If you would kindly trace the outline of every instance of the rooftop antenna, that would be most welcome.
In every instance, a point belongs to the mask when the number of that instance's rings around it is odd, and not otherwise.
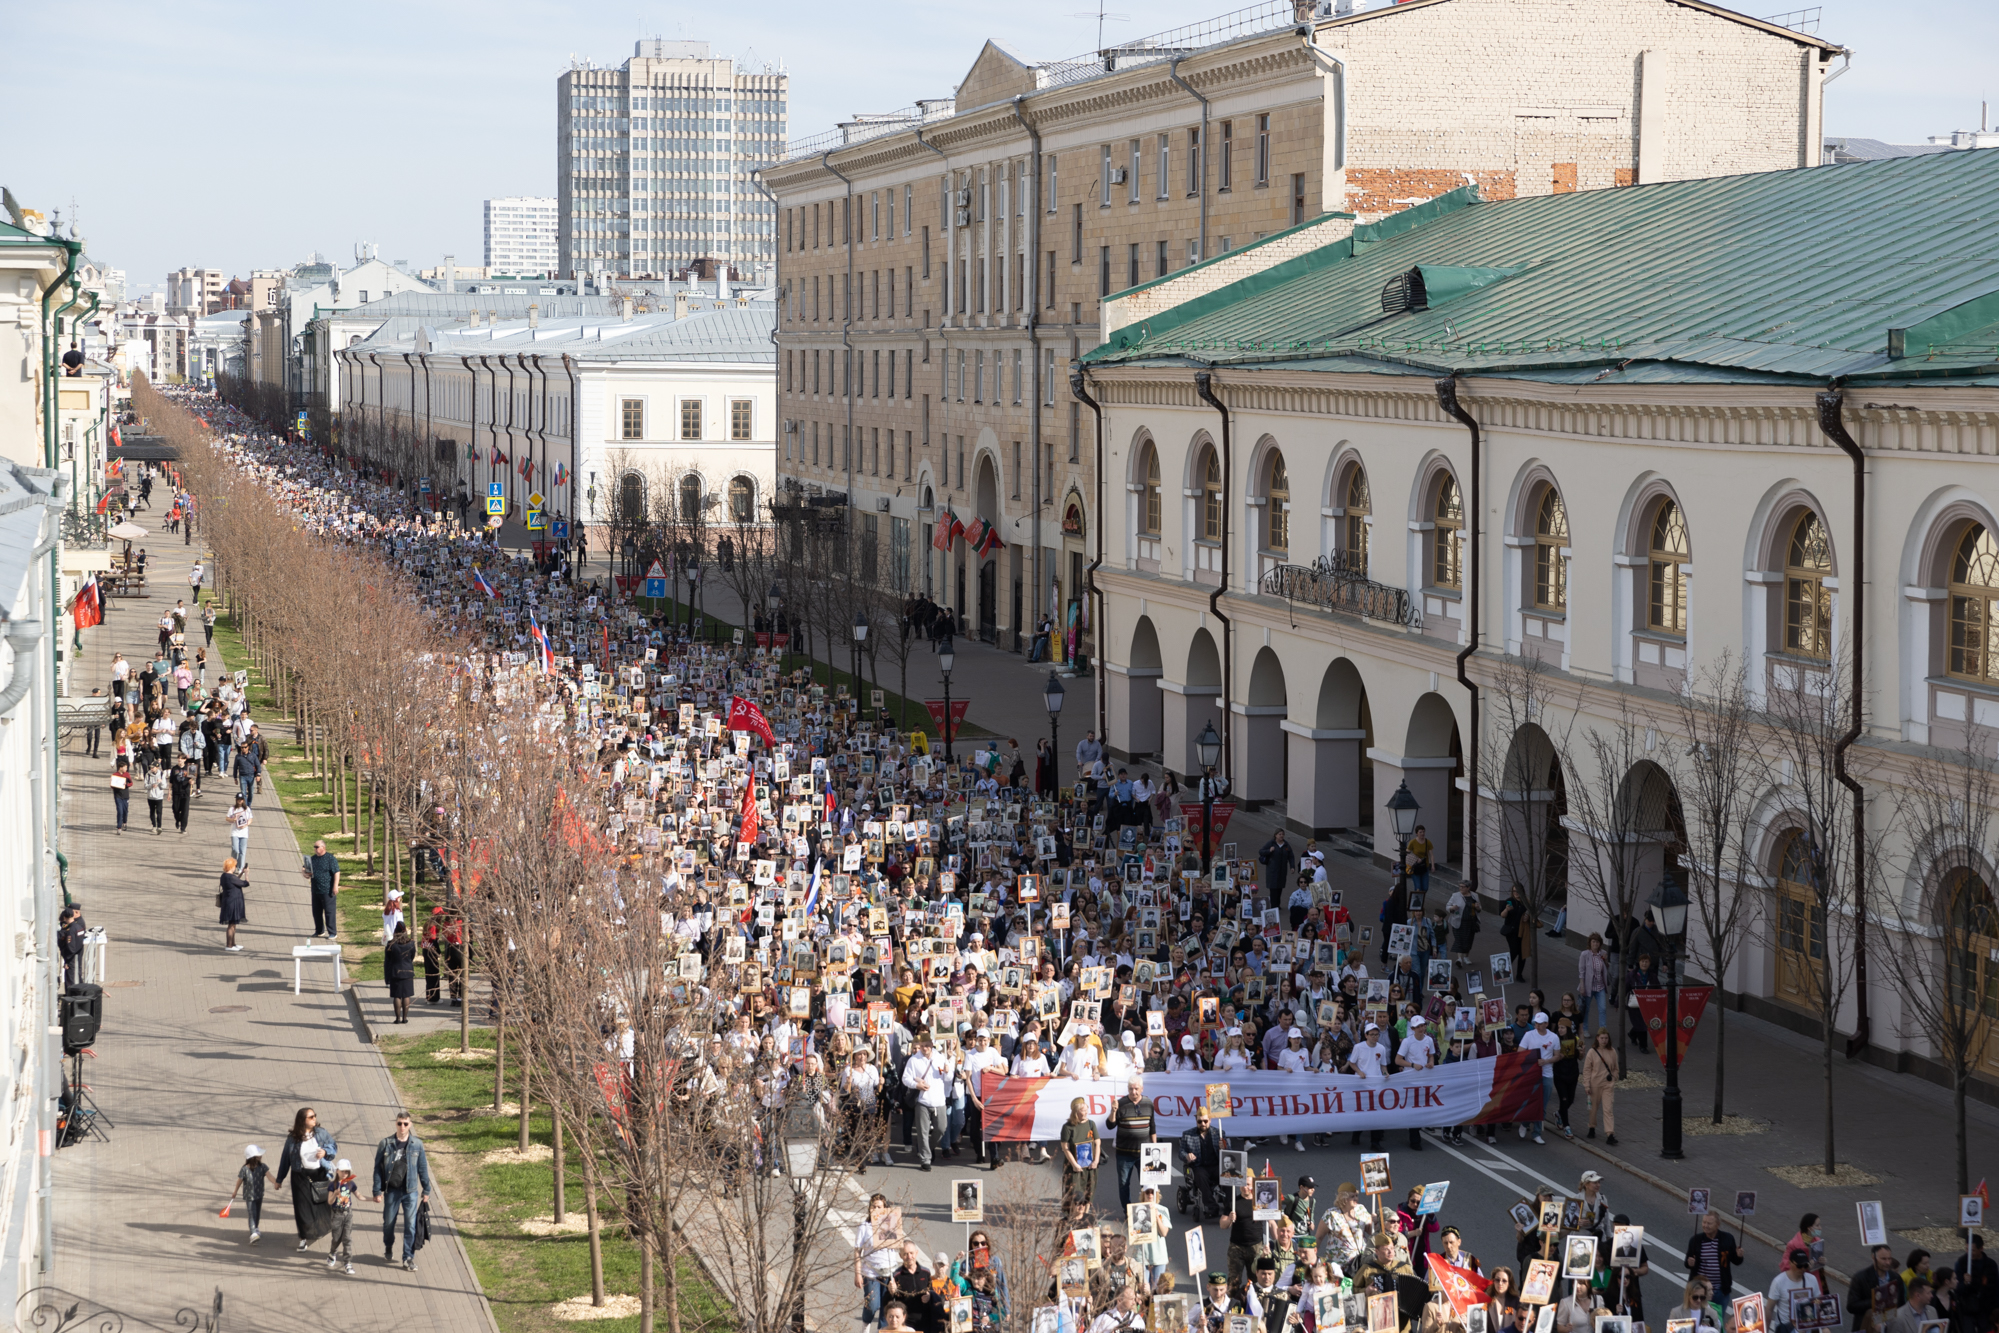
[[[1104,48],[1104,23],[1111,21],[1125,22],[1129,20],[1129,16],[1125,14],[1107,12],[1104,6],[1103,0],[1100,0],[1098,8],[1095,12],[1083,12],[1071,14],[1070,17],[1095,18],[1097,22],[1097,37],[1095,49],[1101,52]]]

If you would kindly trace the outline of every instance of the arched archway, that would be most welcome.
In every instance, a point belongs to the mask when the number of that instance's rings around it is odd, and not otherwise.
[[[1201,768],[1195,740],[1210,723],[1220,735],[1224,730],[1224,721],[1216,705],[1221,702],[1222,686],[1221,658],[1213,635],[1205,628],[1197,629],[1190,640],[1177,678],[1163,673],[1159,681],[1162,706],[1162,764],[1189,779],[1198,778]]]
[[[1285,749],[1288,736],[1282,725],[1288,713],[1288,695],[1283,667],[1272,647],[1263,646],[1252,661],[1245,703],[1233,706],[1237,715],[1230,739],[1234,750],[1234,775],[1236,794],[1250,808],[1285,799],[1288,777]]]
[[[976,637],[985,642],[996,642],[998,635],[999,609],[998,561],[982,557],[968,550],[963,559],[975,566],[977,579],[976,620]],[[981,451],[976,470],[974,491],[976,516],[986,524],[998,526],[1003,522],[996,465],[992,454]]]
[[[1519,885],[1529,910],[1528,930],[1544,908],[1562,902],[1567,897],[1568,832],[1563,820],[1567,814],[1566,787],[1559,756],[1551,739],[1540,726],[1526,722],[1515,731],[1502,762],[1500,788],[1495,794],[1490,827],[1497,840],[1497,879],[1489,886],[1495,894]]]
[[[1423,694],[1411,709],[1399,757],[1377,753],[1375,779],[1376,829],[1393,829],[1382,809],[1400,785],[1406,783],[1419,805],[1417,820],[1434,846],[1433,859],[1440,864],[1459,862],[1463,851],[1463,795],[1457,787],[1463,768],[1463,751],[1456,717],[1449,703],[1436,691]]]
[[[1115,752],[1130,758],[1160,753],[1163,740],[1162,692],[1163,662],[1155,625],[1149,616],[1140,616],[1135,623],[1125,665],[1106,662],[1108,705],[1107,726],[1111,732],[1105,743]]]
[[[1288,824],[1313,837],[1339,829],[1371,827],[1373,812],[1373,760],[1367,755],[1373,744],[1372,725],[1365,685],[1353,661],[1340,657],[1322,672],[1310,727],[1287,721],[1289,783],[1287,794]]]

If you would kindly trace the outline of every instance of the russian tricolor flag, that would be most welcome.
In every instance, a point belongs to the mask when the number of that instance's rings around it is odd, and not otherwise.
[[[495,598],[496,594],[485,579],[481,570],[475,567],[472,571],[472,578],[475,585],[490,598]]]
[[[552,673],[555,668],[554,657],[545,632],[530,611],[530,635],[536,647],[540,666],[544,673]]]

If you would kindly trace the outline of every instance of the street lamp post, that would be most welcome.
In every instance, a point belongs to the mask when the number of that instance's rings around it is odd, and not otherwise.
[[[955,762],[952,744],[953,734],[950,683],[955,660],[953,637],[947,632],[941,641],[937,654],[944,691],[944,715],[942,724],[947,766]]]
[[[1664,945],[1666,956],[1666,1029],[1664,1033],[1666,1064],[1666,1084],[1662,1099],[1662,1156],[1668,1159],[1682,1158],[1682,1098],[1678,1080],[1680,1038],[1677,1008],[1678,976],[1688,909],[1687,895],[1673,876],[1669,875],[1661,880],[1647,907],[1647,917]]]
[[[1404,891],[1405,912],[1407,899],[1407,845],[1413,834],[1420,811],[1420,804],[1409,790],[1404,779],[1387,803],[1393,830],[1398,842],[1395,885]],[[1385,962],[1388,956],[1387,928],[1385,924],[1382,945],[1382,956]]]
[[[790,1319],[791,1333],[806,1333],[805,1297],[808,1230],[808,1194],[821,1152],[821,1137],[810,1107],[796,1102],[787,1109],[784,1146],[786,1171],[792,1195],[792,1261],[788,1279],[792,1288]]]
[[[686,572],[688,592],[688,627],[690,641],[696,635],[696,617],[694,604],[701,572],[700,566],[694,558],[690,557]]]
[[[770,615],[768,621],[772,646],[777,649],[778,619],[783,600],[782,592],[779,584],[774,580],[767,593],[767,603]],[[778,648],[778,658],[781,675],[783,670],[784,652],[782,648]]]
[[[864,609],[857,609],[852,627],[853,649],[853,669],[852,673],[858,714],[865,717],[865,707],[861,666],[865,644],[869,630],[869,623]]]
[[[1203,769],[1200,791],[1202,806],[1202,870],[1204,877],[1210,873],[1212,861],[1212,813],[1214,799],[1223,783],[1215,777],[1214,768],[1220,757],[1223,742],[1210,721],[1195,740],[1197,754]]]
[[[1043,695],[1045,705],[1050,718],[1051,736],[1051,763],[1053,767],[1054,785],[1059,786],[1059,716],[1064,700],[1065,690],[1057,674],[1051,668]]]

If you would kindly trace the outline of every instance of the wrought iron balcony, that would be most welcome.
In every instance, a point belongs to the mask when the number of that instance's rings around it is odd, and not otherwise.
[[[1261,578],[1260,593],[1331,611],[1420,630],[1422,622],[1419,606],[1404,589],[1376,583],[1367,577],[1365,567],[1343,559],[1319,558],[1310,566],[1284,564],[1271,569]]]
[[[61,516],[61,535],[66,546],[73,548],[104,549],[108,547],[108,518],[91,510],[65,510]]]

